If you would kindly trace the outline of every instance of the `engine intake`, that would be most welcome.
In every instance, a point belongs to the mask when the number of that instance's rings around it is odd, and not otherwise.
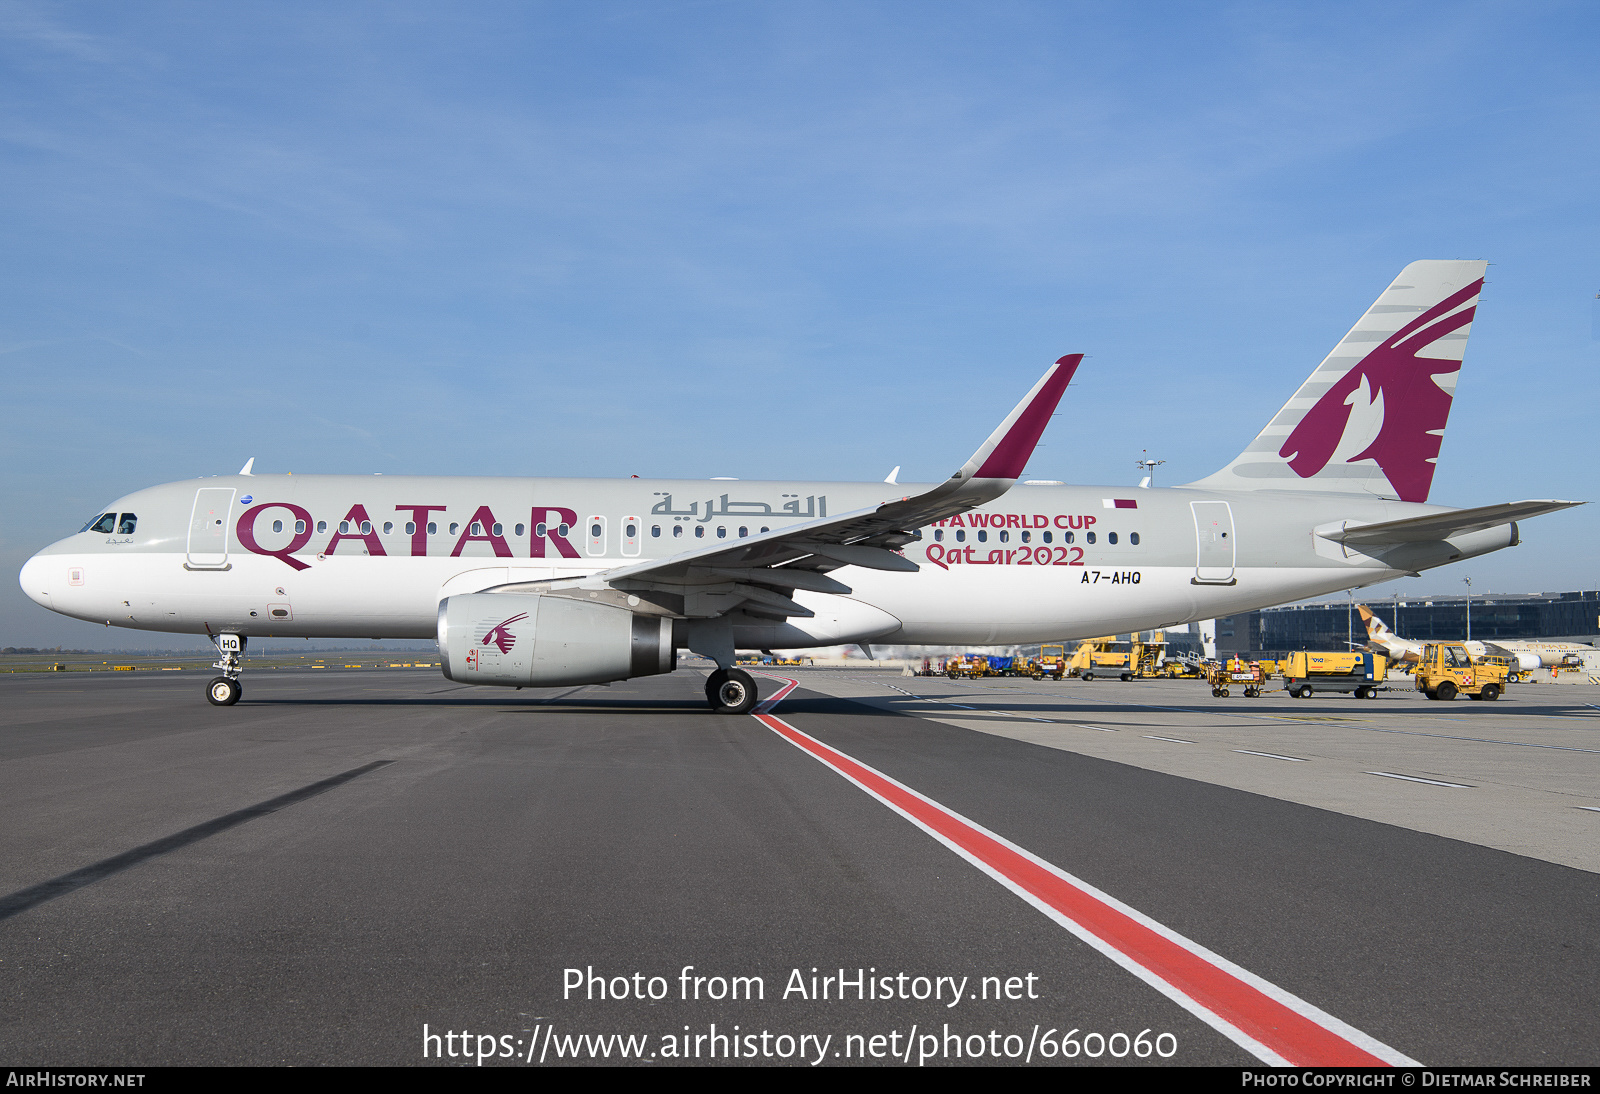
[[[639,615],[615,606],[544,595],[487,592],[450,596],[439,603],[438,642],[444,675],[454,682],[472,684],[551,687],[608,682],[674,671],[676,661],[671,619]]]

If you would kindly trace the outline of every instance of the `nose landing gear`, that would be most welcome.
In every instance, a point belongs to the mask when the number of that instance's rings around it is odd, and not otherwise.
[[[217,706],[230,706],[236,704],[243,693],[240,678],[243,653],[247,640],[243,635],[222,634],[213,637],[219,653],[219,660],[212,666],[222,671],[222,675],[208,682],[206,694],[208,702]]]

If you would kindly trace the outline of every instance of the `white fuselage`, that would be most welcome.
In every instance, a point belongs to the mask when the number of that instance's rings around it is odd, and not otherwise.
[[[441,598],[503,586],[587,575],[914,494],[923,487],[856,483],[334,476],[232,476],[168,484],[130,494],[105,510],[118,515],[113,532],[84,531],[41,550],[23,568],[20,584],[32,599],[56,612],[110,626],[253,637],[431,638]],[[921,571],[907,574],[847,566],[831,574],[851,587],[850,595],[796,592],[814,618],[735,620],[735,635],[741,648],[792,648],[869,641],[903,644],[1005,644],[1074,639],[1199,620],[1364,585],[1511,545],[1517,540],[1513,524],[1367,556],[1314,535],[1330,522],[1395,520],[1446,509],[1352,495],[1021,485],[989,505],[934,528],[902,551]]]

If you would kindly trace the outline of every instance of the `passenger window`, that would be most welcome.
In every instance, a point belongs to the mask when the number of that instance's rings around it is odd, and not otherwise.
[[[482,536],[482,526],[481,522],[473,521],[470,526],[470,534],[473,536]]]
[[[362,521],[360,524],[360,531],[363,536],[372,534],[372,526],[370,521]]]
[[[520,537],[524,535],[525,531],[525,525],[519,523],[514,526],[514,532],[515,536]]]
[[[652,538],[659,538],[661,533],[659,525],[653,525],[651,531]]]
[[[296,520],[295,525],[295,531],[296,535],[304,534],[306,530],[306,522],[303,520]]]
[[[272,531],[275,533],[281,533],[283,530],[283,522],[280,520],[275,520],[272,525]]]
[[[415,533],[416,527],[415,522],[406,522],[404,528],[406,535],[411,535]]]
[[[535,533],[537,537],[543,538],[547,536],[548,530],[547,523],[541,522],[535,526]]]
[[[1042,532],[1042,539],[1044,543],[1049,544],[1053,542],[1053,533],[1049,531]]]
[[[1003,543],[1009,542],[1009,533],[1005,530],[999,531],[999,541]]]
[[[978,542],[987,542],[987,530],[981,529],[977,533],[977,538]]]
[[[456,535],[459,531],[460,526],[458,522],[451,522],[448,529],[450,535]]]
[[[570,525],[563,523],[558,526],[557,532],[560,536],[565,537],[569,535],[570,531]]]
[[[492,536],[499,537],[503,536],[503,524],[499,522],[495,522],[491,527]]]
[[[965,529],[958,529],[955,534],[956,542],[965,542]]]
[[[594,538],[599,538],[602,531],[601,526],[597,523],[591,524],[590,532],[590,536]]]
[[[1139,545],[1140,541],[1140,537],[1139,533],[1130,533],[1129,540],[1131,545]]]
[[[137,515],[130,513],[125,513],[121,515],[118,527],[118,533],[122,535],[133,535],[135,530],[137,521]]]
[[[941,528],[934,531],[934,538],[935,542],[942,542],[944,538],[944,532]]]
[[[1075,540],[1075,533],[1070,531],[1064,532],[1063,543],[1072,544]]]
[[[1096,533],[1091,531],[1086,533],[1086,542],[1093,545],[1096,541]]]
[[[427,522],[427,534],[432,535],[437,533],[437,522]]]
[[[1114,545],[1118,543],[1118,534],[1114,532],[1108,533],[1108,543]]]
[[[327,521],[318,521],[316,525],[316,529],[318,533],[325,533],[327,528]]]
[[[764,534],[768,532],[769,528],[765,526],[760,528],[760,532]]]
[[[680,525],[674,525],[672,534],[675,538],[683,536],[683,527]]]
[[[637,525],[630,523],[625,525],[625,536],[630,539],[637,536]]]
[[[1022,531],[1020,535],[1021,542],[1025,544],[1031,542],[1031,533],[1028,531]]]
[[[392,534],[393,528],[393,522],[384,522],[382,526],[383,534],[387,535]]]
[[[98,533],[111,534],[115,533],[116,517],[116,513],[106,513],[90,526],[90,530]]]
[[[349,534],[350,525],[348,520],[340,521],[339,528],[339,534],[344,535]]]
[[[704,526],[697,526],[695,529],[695,534],[696,538],[703,538],[705,534],[705,530]]]
[[[717,530],[717,538],[726,538],[726,528],[720,525]]]
[[[738,534],[740,538],[746,538],[748,535],[748,528],[745,526],[741,526],[738,530]]]

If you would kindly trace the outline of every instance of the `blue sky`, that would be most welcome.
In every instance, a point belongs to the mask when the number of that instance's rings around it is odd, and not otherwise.
[[[281,4],[0,4],[0,415],[0,558],[8,572],[118,494],[159,482],[234,471],[253,455],[258,471],[878,478],[900,463],[903,481],[948,475],[1052,359],[1072,350],[1090,354],[1030,470],[1031,476],[1132,485],[1142,450],[1165,460],[1158,483],[1201,478],[1240,450],[1404,263],[1419,258],[1488,258],[1492,265],[1430,500],[1463,506],[1526,497],[1594,498],[1600,320],[1600,8],[1592,3],[1310,4],[583,3]],[[1524,547],[1406,581],[1406,591],[1545,590],[1600,587],[1600,505],[1527,522]],[[10,577],[0,584],[0,644],[138,645],[142,637],[57,618],[26,601]]]

